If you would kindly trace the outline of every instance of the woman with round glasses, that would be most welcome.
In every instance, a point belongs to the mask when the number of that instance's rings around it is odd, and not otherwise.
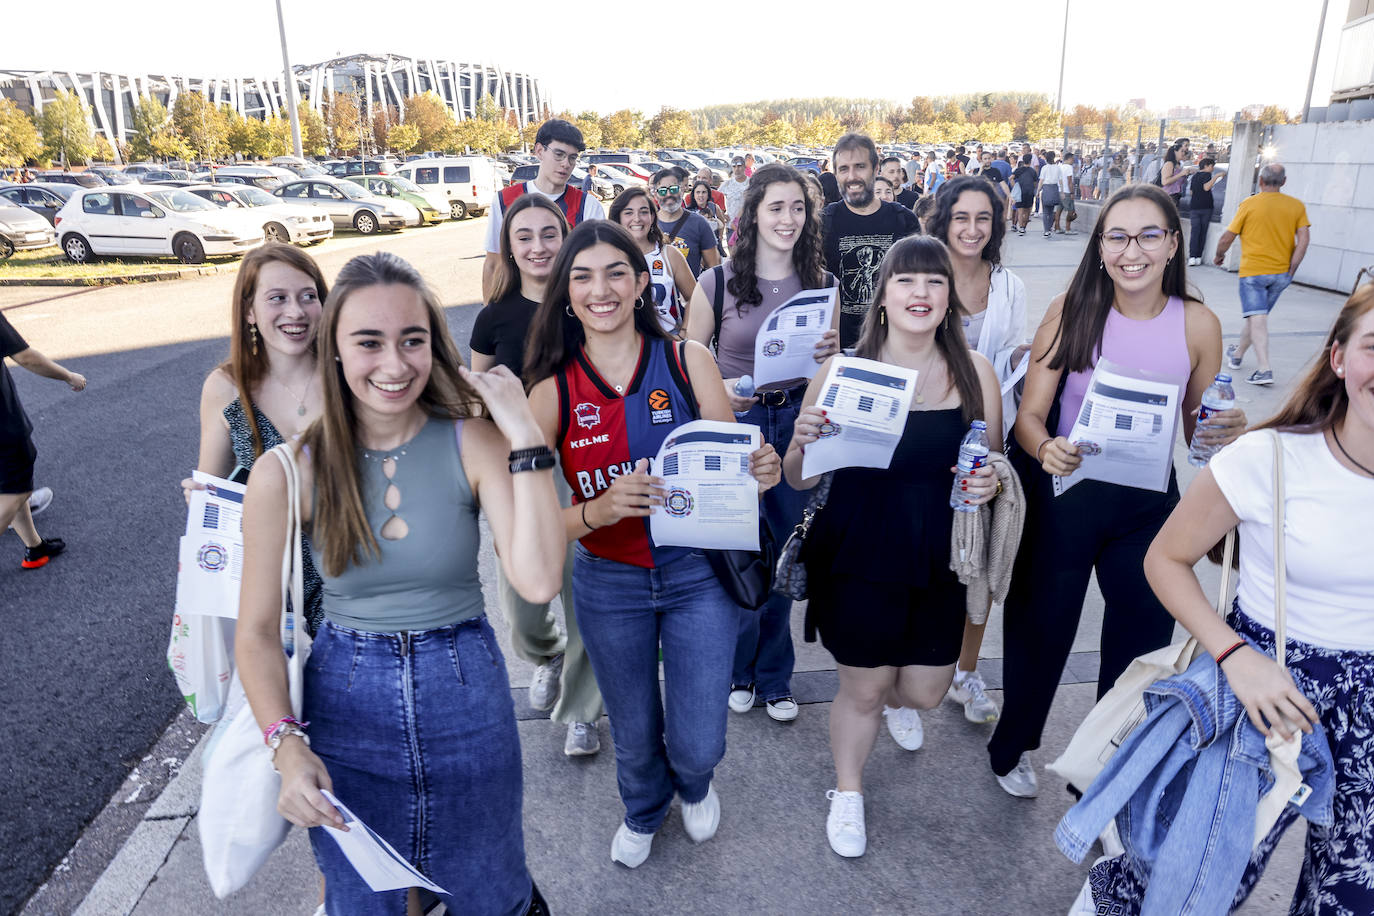
[[[1165,191],[1151,184],[1131,184],[1113,196],[1101,213],[1080,264],[1067,290],[1052,302],[1034,337],[1024,393],[1013,430],[1017,444],[1040,469],[1025,472],[1026,523],[1010,591],[1004,605],[1004,708],[989,746],[990,762],[1002,788],[1016,797],[1033,797],[1039,788],[1027,752],[1036,749],[1074,639],[1090,576],[1095,571],[1105,601],[1100,644],[1099,698],[1116,680],[1133,658],[1170,643],[1175,622],[1151,590],[1142,570],[1145,552],[1180,497],[1172,469],[1165,493],[1085,479],[1056,497],[1052,477],[1070,477],[1081,464],[1084,447],[1068,439],[1099,358],[1128,369],[1141,370],[1180,386],[1184,442],[1191,440],[1201,397],[1222,364],[1220,320],[1187,289],[1179,213]],[[1209,443],[1223,445],[1237,438],[1246,423],[1243,411],[1232,409],[1210,415],[1202,434]]]

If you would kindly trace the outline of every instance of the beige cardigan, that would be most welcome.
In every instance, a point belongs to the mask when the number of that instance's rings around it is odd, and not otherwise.
[[[1000,495],[974,512],[955,512],[952,532],[950,568],[967,587],[966,607],[969,619],[976,624],[986,623],[990,602],[1003,602],[1008,591],[1025,519],[1025,499],[1019,478],[1010,462],[1001,452],[990,452],[988,461],[1004,488]]]

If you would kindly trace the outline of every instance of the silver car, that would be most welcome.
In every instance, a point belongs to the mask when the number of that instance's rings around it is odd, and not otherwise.
[[[56,234],[52,225],[43,217],[20,206],[0,205],[0,261],[6,260],[17,251],[41,248],[56,244]]]
[[[288,203],[258,187],[224,183],[189,185],[184,190],[228,209],[246,209],[262,220],[265,240],[270,242],[311,244],[333,237],[334,225],[329,215],[319,208]]]
[[[330,216],[336,229],[354,229],[365,236],[382,229],[401,230],[411,218],[418,218],[415,208],[403,201],[380,198],[350,180],[336,178],[313,178],[289,182],[274,192],[276,196],[289,203],[303,204],[322,209]]]

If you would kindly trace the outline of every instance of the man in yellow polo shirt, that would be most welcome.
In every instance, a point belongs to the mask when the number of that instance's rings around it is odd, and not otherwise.
[[[1310,225],[1303,202],[1280,192],[1287,178],[1283,166],[1272,162],[1262,168],[1259,177],[1259,192],[1241,202],[1230,225],[1218,241],[1213,263],[1222,266],[1227,251],[1238,236],[1243,239],[1239,278],[1239,291],[1245,324],[1238,344],[1226,347],[1227,366],[1233,370],[1240,369],[1245,352],[1253,344],[1259,366],[1246,380],[1253,385],[1273,385],[1269,356],[1267,318],[1282,291],[1288,286],[1305,255],[1310,239]]]

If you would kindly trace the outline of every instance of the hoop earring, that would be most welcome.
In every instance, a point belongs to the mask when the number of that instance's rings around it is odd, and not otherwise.
[[[565,312],[568,317],[575,317],[575,315],[570,304],[565,305]]]
[[[634,308],[637,310],[643,309],[645,302],[645,300],[641,297],[636,300]]]
[[[254,356],[258,355],[258,334],[255,323],[250,323],[249,328],[251,344],[251,354]]]

